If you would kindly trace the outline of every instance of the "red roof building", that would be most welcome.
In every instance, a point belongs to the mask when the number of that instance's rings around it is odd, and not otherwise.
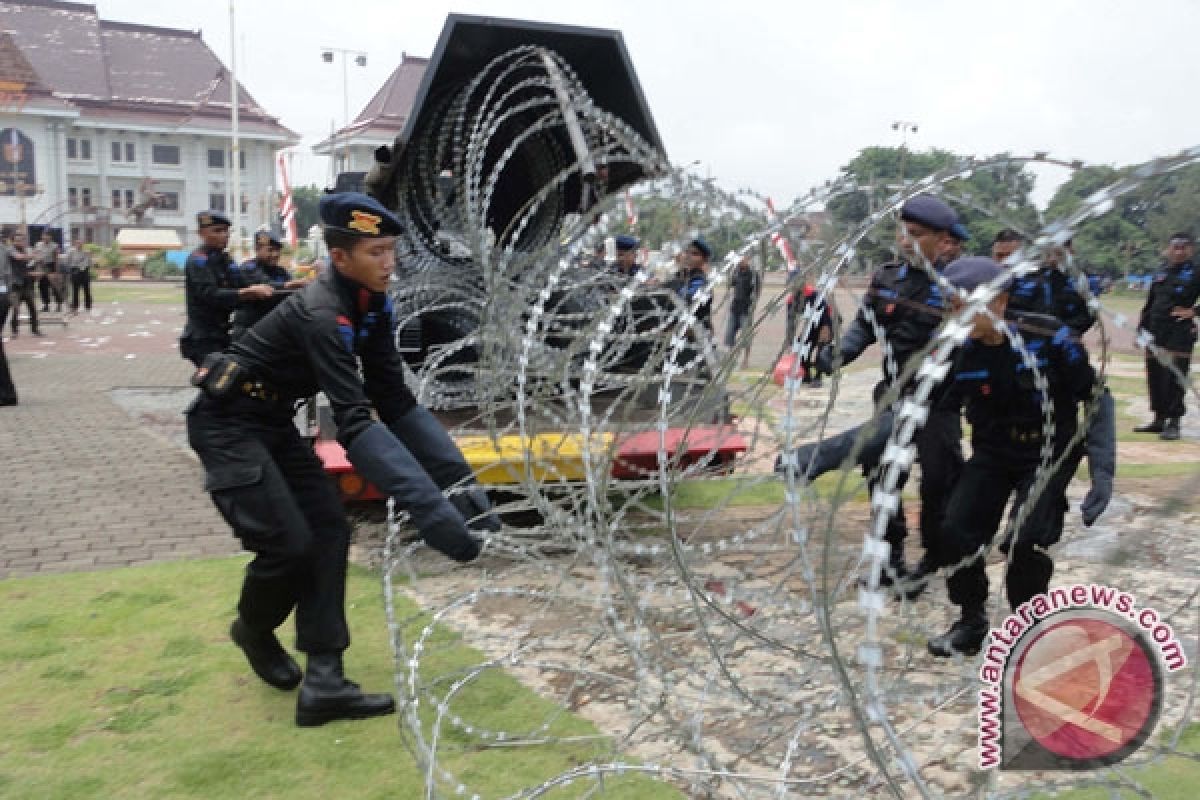
[[[231,74],[198,32],[100,19],[94,5],[48,0],[0,1],[0,137],[9,145],[0,152],[0,224],[45,224],[104,244],[113,240],[121,226],[174,228],[185,242],[194,242],[194,215],[203,208],[232,209]],[[300,137],[264,110],[240,84],[238,94],[242,227],[247,233],[270,221],[275,201],[263,187],[273,187],[276,151],[298,143]]]

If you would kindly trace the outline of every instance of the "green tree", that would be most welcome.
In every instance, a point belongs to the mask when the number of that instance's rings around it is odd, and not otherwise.
[[[1029,231],[1036,229],[1038,214],[1030,199],[1035,177],[1018,164],[1001,164],[994,167],[976,170],[967,177],[948,182],[941,189],[942,196],[955,207],[972,237],[965,250],[970,252],[986,253],[996,233],[1004,227],[1015,227]],[[867,147],[840,170],[863,188],[832,198],[827,206],[838,236],[858,226],[875,210],[883,206],[889,197],[906,184],[953,165],[960,159],[953,152],[937,149],[916,153],[903,147]],[[859,268],[865,271],[894,258],[895,221],[887,220],[874,228],[860,244],[858,250]]]
[[[309,229],[315,224],[319,224],[319,216],[318,207],[322,190],[315,185],[293,188],[293,200],[296,210],[296,219],[297,233],[300,238],[305,237]]]

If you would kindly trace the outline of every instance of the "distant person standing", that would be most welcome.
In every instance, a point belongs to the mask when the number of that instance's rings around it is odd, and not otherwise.
[[[196,225],[203,245],[190,253],[185,266],[185,285],[187,320],[180,341],[180,354],[199,367],[209,353],[221,351],[231,343],[230,318],[240,300],[263,299],[270,297],[274,290],[268,285],[242,286],[239,272],[227,250],[231,222],[222,214],[212,211],[198,213]]]
[[[806,341],[809,346],[802,364],[804,368],[803,384],[813,388],[820,388],[823,384],[822,377],[825,373],[817,363],[817,357],[822,347],[832,341],[834,320],[827,300],[819,301],[815,287],[806,283],[803,290],[804,301],[802,306],[806,309],[812,307],[811,316],[815,319],[808,331]]]
[[[1161,363],[1155,355],[1147,351],[1145,358],[1150,407],[1154,417],[1151,423],[1133,428],[1136,433],[1158,433],[1162,440],[1179,440],[1181,419],[1185,412],[1185,385],[1172,370],[1172,366],[1186,380],[1197,335],[1195,317],[1200,294],[1200,273],[1193,263],[1194,241],[1190,233],[1177,233],[1172,236],[1166,250],[1166,264],[1154,277],[1140,317],[1139,327],[1153,336],[1155,345],[1163,351],[1168,364]]]
[[[78,313],[81,295],[83,296],[85,309],[91,311],[93,302],[90,285],[92,262],[92,257],[83,247],[78,237],[74,237],[64,257],[64,262],[68,271],[71,287],[70,311],[74,314]]]
[[[725,340],[726,347],[731,349],[735,346],[739,332],[747,326],[760,290],[760,279],[748,256],[742,258],[732,276],[732,288],[733,294],[727,326]],[[747,363],[749,358],[749,347],[744,353]]]
[[[684,270],[679,288],[682,297],[689,305],[699,292],[708,285],[709,264],[713,253],[711,246],[702,238],[697,237],[690,242],[684,253]],[[712,300],[711,296],[696,309],[695,316],[707,331],[712,334]]]
[[[27,246],[25,233],[19,231],[12,234],[11,243],[6,246],[11,272],[11,328],[13,337],[19,336],[19,315],[20,305],[24,303],[29,313],[31,329],[34,336],[42,336],[38,326],[37,309],[34,298],[34,281],[31,264],[32,254]]]
[[[59,249],[49,229],[42,232],[41,241],[34,247],[32,262],[40,274],[38,281],[38,289],[42,303],[41,311],[45,312],[49,311],[50,298],[52,294],[57,305],[56,311],[61,313],[63,301],[61,278],[59,271]]]

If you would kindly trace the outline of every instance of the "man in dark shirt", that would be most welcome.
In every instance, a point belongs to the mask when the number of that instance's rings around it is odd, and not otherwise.
[[[31,330],[34,336],[41,336],[38,323],[37,309],[34,297],[36,279],[33,275],[32,253],[28,247],[25,233],[19,231],[12,234],[11,243],[8,247],[8,254],[11,272],[11,329],[14,337],[19,335],[19,319],[20,306],[23,302],[28,310]]]
[[[1177,233],[1171,237],[1166,253],[1166,264],[1153,278],[1139,321],[1140,329],[1150,334],[1165,363],[1148,350],[1145,357],[1150,406],[1154,417],[1153,422],[1134,428],[1137,433],[1159,433],[1161,440],[1179,440],[1181,419],[1185,413],[1185,382],[1197,336],[1195,317],[1200,294],[1200,273],[1193,264],[1194,242],[1189,233]]]
[[[2,330],[5,319],[9,311],[10,300],[11,270],[7,247],[0,242],[0,330]],[[2,340],[0,340],[0,406],[9,406],[17,404],[17,395],[12,380],[3,346]]]
[[[244,286],[232,259],[225,249],[228,243],[230,222],[225,216],[212,210],[199,213],[197,219],[202,246],[190,254],[185,265],[185,293],[187,320],[179,343],[181,355],[199,366],[209,354],[223,350],[230,342],[230,316],[239,303],[267,299],[273,292],[271,285]]]
[[[333,267],[325,275],[288,299],[223,352],[211,355],[192,380],[205,390],[188,413],[188,440],[203,462],[211,499],[254,558],[248,566],[231,635],[259,676],[273,687],[290,690],[302,682],[295,721],[301,726],[392,713],[395,704],[389,694],[365,694],[343,675],[342,654],[351,641],[343,609],[350,527],[334,486],[292,422],[295,402],[323,390],[332,407],[338,439],[356,470],[408,513],[425,543],[459,562],[474,560],[482,546],[467,525],[496,530],[500,525],[453,440],[430,413],[418,404],[405,383],[403,361],[394,345],[392,308],[386,290],[394,265],[395,237],[402,231],[399,221],[377,201],[360,193],[325,195],[318,206]],[[273,633],[295,608],[298,649],[308,654],[304,675]]]
[[[291,291],[305,286],[309,281],[293,279],[287,269],[279,264],[282,251],[282,242],[268,231],[258,231],[255,235],[255,257],[243,263],[239,269],[240,273],[239,282],[244,286],[263,284],[270,285],[275,292],[269,297],[248,299],[239,303],[232,316],[232,339],[236,340],[247,330],[285,299]]]
[[[709,264],[713,254],[712,248],[703,238],[697,237],[691,241],[684,251],[684,267],[679,287],[679,293],[686,302],[690,304],[700,291],[708,285]],[[710,295],[695,311],[696,318],[711,335],[712,329],[712,299]]]
[[[875,388],[876,401],[893,385],[913,357],[929,344],[944,315],[944,304],[938,285],[918,263],[939,264],[944,251],[955,243],[954,227],[960,223],[956,211],[939,199],[929,195],[916,195],[902,206],[898,234],[904,260],[881,267],[874,274],[859,313],[838,342],[843,365],[857,359],[877,338],[877,326],[883,331],[889,351],[884,357],[882,381]],[[961,425],[957,414],[932,411],[915,439],[920,470],[920,542],[927,553],[937,540],[946,504],[962,465]],[[930,569],[930,558],[923,556],[915,574],[909,577],[903,550],[907,532],[902,505],[890,518],[885,539],[891,547],[888,568],[880,579],[885,587],[905,578],[906,594],[913,599],[925,585],[924,576]],[[859,456],[865,472],[873,470],[890,425],[890,416],[873,437],[874,446],[864,447]],[[839,435],[829,442],[829,452],[847,452],[858,430]],[[832,372],[834,353],[832,344],[823,347],[815,365],[824,372]],[[797,450],[800,470],[806,470],[814,459],[811,446]],[[828,461],[823,444],[815,460]]]
[[[1096,392],[1096,376],[1084,349],[1072,332],[1055,317],[1020,312],[1003,322],[1008,295],[1002,291],[987,306],[993,316],[980,312],[974,317],[969,339],[955,355],[942,401],[942,411],[957,414],[962,407],[971,426],[972,452],[951,495],[935,549],[939,568],[950,568],[947,584],[951,601],[960,607],[960,617],[947,632],[928,641],[929,652],[940,657],[977,654],[988,631],[986,608],[988,585],[984,557],[1000,525],[1009,497],[1026,516],[1010,542],[1011,558],[1006,575],[1007,596],[1012,610],[1048,589],[1054,563],[1046,550],[1061,537],[1066,502],[1065,493],[1077,462],[1065,453],[1077,429],[1078,405],[1096,400],[1101,406],[1088,429],[1090,460],[1097,461],[1094,453],[1103,451],[1109,476],[1115,465],[1115,437],[1111,395]],[[966,293],[997,280],[1004,269],[991,258],[969,256],[946,267],[945,280]],[[1052,410],[1053,438],[1049,445],[1054,469],[1036,497],[1029,494],[1039,478],[1046,433],[1045,406]],[[1015,344],[1018,335],[1045,382],[1045,390],[1039,389],[1036,374]],[[952,309],[961,309],[965,301],[959,297],[949,299]]]
[[[727,324],[725,343],[726,347],[731,349],[736,345],[738,333],[747,326],[760,289],[760,278],[750,261],[749,257],[745,256],[740,261],[732,276],[732,297]],[[745,348],[745,359],[749,359],[749,348]]]
[[[1071,241],[1063,245],[1047,247],[1042,259],[1042,265],[1037,271],[1014,278],[1009,292],[1008,309],[1014,312],[1026,312],[1055,317],[1070,328],[1076,336],[1082,336],[1095,324],[1096,318],[1088,307],[1083,295],[1072,284],[1071,279],[1063,269],[1063,263],[1071,253]],[[1010,229],[1004,229],[997,234],[992,246],[992,258],[1001,263],[1019,249],[1022,243],[1020,234]]]

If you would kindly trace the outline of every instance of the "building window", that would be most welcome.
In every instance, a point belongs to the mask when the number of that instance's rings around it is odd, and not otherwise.
[[[246,161],[246,152],[239,149],[239,165],[241,170],[245,170],[247,162]]]
[[[156,144],[152,146],[152,161],[154,164],[171,165],[179,165],[181,162],[180,147],[176,145],[166,145]]]
[[[74,209],[78,207],[78,190],[74,187],[68,187],[67,193],[68,197],[68,208]]]
[[[82,207],[86,209],[92,207],[91,189],[85,187],[80,190],[80,195]]]
[[[180,207],[180,200],[178,192],[160,192],[156,204],[158,209],[165,211],[179,211]]]
[[[90,244],[94,243],[95,237],[95,232],[93,227],[89,226],[84,229],[84,239],[85,243]]]
[[[89,139],[79,139],[80,153],[80,159],[84,161],[92,161],[91,147],[91,143]]]
[[[214,211],[221,212],[225,212],[226,199],[224,194],[210,194],[209,199],[209,209]]]
[[[111,192],[112,199],[112,203],[111,207],[114,209],[121,209],[121,189],[113,189]]]
[[[133,208],[135,204],[134,195],[134,191],[131,189],[124,190],[125,206],[127,208]]]
[[[80,237],[80,230],[79,226],[70,226],[70,238],[72,242],[79,241]]]
[[[66,142],[67,158],[73,160],[78,159],[78,144],[76,139],[72,138],[67,138]]]
[[[119,163],[121,162],[132,163],[136,161],[136,153],[135,144],[131,142],[119,142],[115,141],[111,143],[111,151],[112,161]]]
[[[208,167],[212,169],[222,169],[225,165],[225,154],[224,150],[218,149],[208,149]]]

